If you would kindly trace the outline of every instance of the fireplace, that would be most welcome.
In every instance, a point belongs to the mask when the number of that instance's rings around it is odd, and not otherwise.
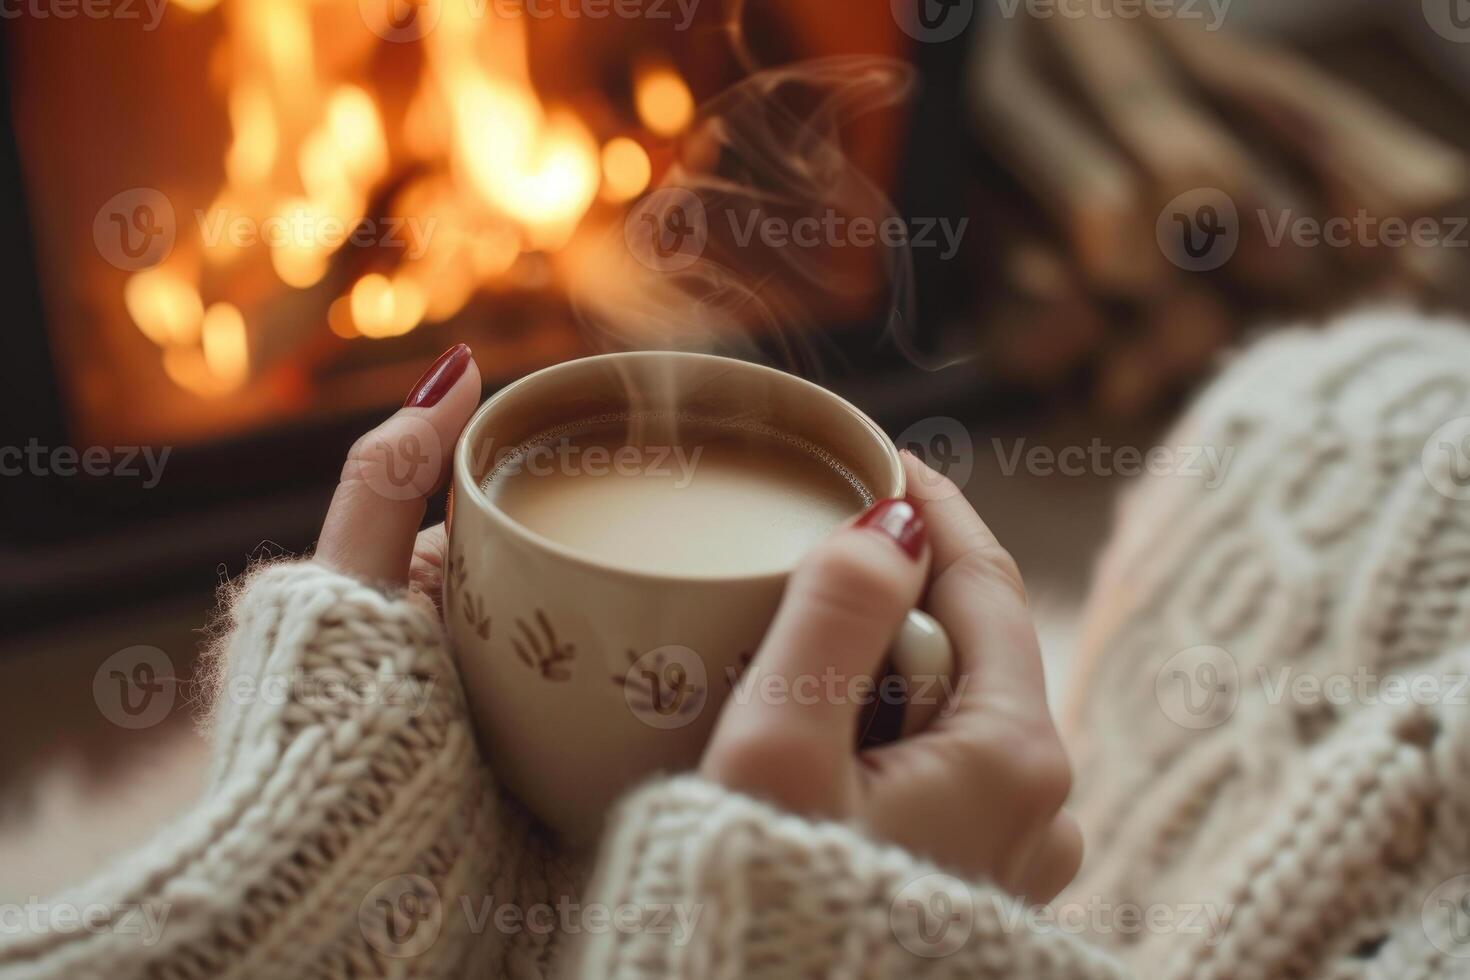
[[[883,4],[834,19],[819,3],[728,8],[711,3],[578,3],[571,17],[566,3],[504,0],[179,0],[80,8],[76,16],[23,17],[11,23],[6,42],[6,229],[16,260],[4,272],[15,320],[1,343],[15,373],[6,445],[108,450],[112,470],[34,473],[4,482],[4,548],[17,556],[0,586],[21,615],[39,614],[77,589],[96,586],[121,599],[221,561],[235,569],[262,539],[293,550],[308,544],[346,445],[370,420],[392,410],[424,365],[452,342],[470,342],[489,386],[590,350],[568,300],[568,288],[596,257],[589,245],[617,232],[633,202],[662,179],[699,102],[749,73],[728,33],[737,15],[754,54],[777,63],[843,51],[910,57],[912,47]],[[913,181],[902,178],[911,116],[900,111],[863,123],[854,160],[889,189]],[[859,364],[873,352],[880,309],[842,309],[825,316],[830,341]],[[162,479],[130,478],[118,460],[145,447],[169,453]],[[923,56],[957,62],[958,46],[939,46]]]

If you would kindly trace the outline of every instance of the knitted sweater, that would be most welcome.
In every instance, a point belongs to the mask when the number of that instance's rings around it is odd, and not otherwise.
[[[149,845],[50,904],[112,909],[110,927],[46,929],[0,940],[0,978],[392,977],[775,978],[1402,978],[1470,976],[1470,591],[1470,425],[1451,421],[1470,414],[1470,338],[1458,329],[1374,314],[1330,331],[1282,333],[1249,351],[1197,404],[1174,442],[1234,450],[1224,480],[1182,475],[1148,478],[1125,505],[1118,540],[1102,564],[1086,631],[1070,735],[1079,777],[1073,803],[1089,836],[1089,859],[1074,886],[1047,909],[1027,908],[983,881],[963,881],[854,827],[809,822],[688,776],[652,783],[624,801],[596,855],[559,854],[483,771],[438,616],[422,595],[386,595],[307,562],[266,566],[237,589],[214,683],[214,769],[206,797]]]

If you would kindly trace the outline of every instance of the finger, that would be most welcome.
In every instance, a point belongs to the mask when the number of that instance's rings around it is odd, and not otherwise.
[[[420,532],[415,540],[409,575],[410,585],[429,596],[437,606],[442,605],[442,596],[447,539],[444,524],[440,523]]]
[[[1013,889],[1016,894],[1030,902],[1048,903],[1072,882],[1081,866],[1085,850],[1084,836],[1079,823],[1070,813],[1062,812],[1057,815],[1025,873],[1017,882]]]
[[[1025,856],[1040,853],[1046,828],[1051,826],[1070,794],[1072,769],[1057,736],[1024,731],[1009,720],[977,712],[952,722],[947,730],[936,728],[862,754],[867,774],[866,818],[877,836],[892,840],[936,862],[990,878],[1009,889],[1031,867]],[[920,830],[914,822],[915,801],[921,801],[925,819]]]
[[[481,379],[468,346],[460,344],[445,352],[414,386],[402,409],[356,442],[350,451],[324,523],[316,552],[316,560],[365,581],[398,586],[406,584],[417,533],[425,512],[427,496],[442,484],[456,439],[478,403]]]
[[[881,501],[853,523],[833,533],[807,555],[790,579],[777,615],[751,665],[724,710],[706,757],[707,773],[733,787],[777,798],[779,802],[802,810],[804,801],[791,799],[792,791],[824,797],[825,793],[803,781],[812,768],[829,776],[850,767],[859,713],[872,699],[871,681],[904,618],[921,593],[926,569],[923,522],[909,503],[893,500]]]
[[[1016,719],[1032,719],[1051,727],[1039,646],[1027,603],[1024,585],[1015,562],[954,484],[905,451],[901,455],[911,484],[924,486],[923,499],[912,499],[929,528],[934,563],[926,608],[947,628],[956,651],[956,665],[964,685],[953,717],[969,711],[1003,712]]]

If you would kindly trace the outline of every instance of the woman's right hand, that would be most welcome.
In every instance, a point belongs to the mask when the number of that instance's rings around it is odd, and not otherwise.
[[[905,501],[885,501],[814,549],[791,578],[778,614],[740,687],[746,694],[728,701],[701,766],[706,778],[804,815],[856,823],[874,835],[959,873],[983,877],[1032,901],[1047,901],[1069,883],[1081,863],[1083,837],[1075,820],[1061,809],[1070,789],[1071,768],[1048,710],[1039,647],[1017,566],[955,486],[909,454],[903,455],[909,483],[923,492]],[[924,608],[943,624],[956,650],[956,674],[946,689],[954,694],[927,730],[877,749],[855,749],[855,733],[863,707],[850,681],[875,676],[904,617],[926,593]],[[821,691],[817,698],[771,697],[769,691]],[[782,683],[763,683],[774,674]]]

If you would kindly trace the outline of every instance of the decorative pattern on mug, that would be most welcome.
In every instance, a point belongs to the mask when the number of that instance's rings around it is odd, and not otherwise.
[[[462,608],[466,620],[481,639],[488,640],[490,635],[491,619],[486,608],[484,597],[476,594],[462,596]]]
[[[543,610],[537,609],[533,615],[540,632],[532,629],[523,619],[517,618],[516,623],[521,635],[511,637],[511,644],[519,659],[529,667],[539,671],[543,678],[556,682],[563,682],[571,679],[570,664],[575,658],[575,645],[558,641],[554,628]]]

